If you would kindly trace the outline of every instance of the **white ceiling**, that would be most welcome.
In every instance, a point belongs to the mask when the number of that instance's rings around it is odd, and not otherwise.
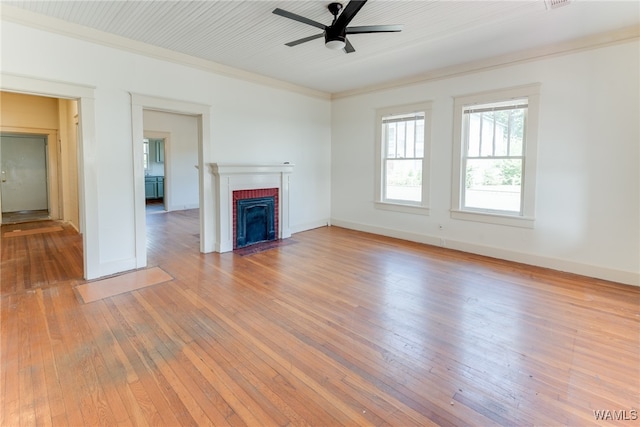
[[[280,8],[328,25],[332,19],[326,7],[331,1],[243,1],[239,0],[215,1],[49,1],[3,1],[2,5],[10,5],[123,37],[280,80],[311,89],[334,94],[382,84],[399,79],[406,79],[461,64],[480,61],[639,25],[640,21],[640,1],[572,0],[568,5],[548,10],[543,0],[486,1],[370,0],[349,25],[404,24],[404,30],[399,33],[349,35],[356,52],[349,54],[325,48],[321,38],[293,47],[286,47],[284,43],[321,32],[317,28],[272,14],[274,8]]]

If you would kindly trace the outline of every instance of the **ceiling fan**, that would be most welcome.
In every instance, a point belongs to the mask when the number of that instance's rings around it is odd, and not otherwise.
[[[348,25],[368,0],[352,0],[343,8],[341,3],[333,2],[328,5],[329,12],[333,15],[333,22],[328,26],[302,16],[277,8],[272,13],[322,29],[324,33],[302,38],[285,44],[291,47],[325,36],[325,46],[330,49],[344,49],[345,53],[351,53],[356,51],[353,46],[346,37],[349,34],[396,32],[402,31],[402,25],[377,25],[348,27]]]

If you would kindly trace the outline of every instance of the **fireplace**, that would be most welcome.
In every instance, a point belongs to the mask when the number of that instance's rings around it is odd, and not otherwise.
[[[230,164],[212,163],[210,168],[214,178],[213,183],[214,202],[213,211],[215,252],[227,252],[259,241],[285,239],[291,236],[289,220],[289,196],[290,180],[294,165],[288,163],[272,164]],[[239,225],[238,218],[244,215],[243,222],[248,215],[250,224]],[[238,201],[242,201],[239,208]]]
[[[278,235],[278,188],[272,188],[270,189],[246,190],[233,191],[233,213],[234,249],[240,248],[254,244],[267,241],[276,240]]]

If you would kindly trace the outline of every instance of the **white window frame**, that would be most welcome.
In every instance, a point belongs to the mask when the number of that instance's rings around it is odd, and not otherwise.
[[[144,170],[145,172],[149,170],[150,168],[150,141],[148,138],[144,138],[143,143],[143,162]]]
[[[432,125],[431,118],[432,102],[425,102],[381,108],[376,110],[376,149],[375,186],[374,206],[379,209],[423,215],[429,215],[430,180],[431,130]],[[399,115],[412,114],[415,113],[424,113],[424,151],[422,161],[421,202],[394,200],[385,200],[383,187],[384,185],[385,157],[383,151],[385,144],[382,133],[383,122],[383,118],[388,116]]]
[[[539,101],[540,83],[462,96],[454,97],[453,161],[451,218],[457,219],[528,228],[533,228],[535,220],[535,199],[538,125],[539,119]],[[527,98],[528,107],[525,134],[525,142],[523,152],[523,166],[521,188],[521,212],[512,214],[505,212],[485,211],[464,209],[463,202],[466,170],[463,169],[465,144],[463,132],[464,121],[463,116],[465,108],[480,104],[487,104],[517,100]]]

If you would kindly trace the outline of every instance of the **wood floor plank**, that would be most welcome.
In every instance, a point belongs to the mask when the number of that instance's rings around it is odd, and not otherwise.
[[[180,425],[198,425],[192,414],[199,416],[199,411],[190,411],[180,395],[184,396],[182,383],[171,368],[177,356],[173,349],[174,345],[171,340],[166,340],[159,327],[155,327],[147,331],[148,325],[152,325],[151,318],[146,310],[136,304],[133,298],[119,298],[118,308],[129,322],[130,327],[135,329],[142,328],[147,333],[137,333],[131,337],[131,341],[147,368],[155,372],[156,381],[159,390],[168,403],[166,409],[171,411]],[[192,403],[189,399],[186,403]],[[164,412],[164,407],[160,412]]]
[[[123,333],[109,312],[105,304],[99,302],[97,309],[99,317],[95,320],[100,324],[110,325],[104,329],[94,329],[95,339],[105,355],[109,369],[109,382],[115,385],[125,409],[125,414],[120,414],[120,418],[126,415],[127,420],[122,424],[147,425],[160,417],[153,407],[147,394],[139,386],[139,379],[124,351],[120,345],[118,337],[123,338]]]
[[[97,409],[86,400],[87,393],[85,384],[84,373],[81,367],[81,354],[76,350],[78,345],[83,345],[81,340],[74,342],[75,334],[74,328],[75,322],[73,304],[69,297],[71,289],[67,287],[66,289],[54,288],[48,288],[43,292],[44,304],[47,309],[47,316],[52,336],[52,349],[55,359],[56,368],[59,374],[58,379],[62,392],[66,415],[70,425],[80,425],[93,422],[98,424]]]
[[[328,226],[293,235],[291,243],[251,254],[199,254],[198,210],[148,215],[147,255],[150,269],[164,272],[170,279],[149,287],[138,275],[121,294],[104,294],[86,304],[76,287],[90,285],[81,280],[82,248],[72,229],[2,239],[0,299],[0,425],[160,425],[297,426],[320,425],[424,426],[629,425],[629,419],[596,420],[595,410],[630,416],[640,409],[640,288]],[[44,227],[42,223],[20,227]]]
[[[2,393],[0,396],[0,400],[2,404],[0,415],[1,425],[18,425],[20,420],[21,406],[19,391],[19,366],[20,362],[19,329],[18,314],[19,300],[24,296],[2,297],[2,314],[0,326],[2,333],[2,348],[0,346],[2,366],[0,373],[2,380]]]
[[[189,407],[191,412],[200,425],[211,423],[218,426],[229,424],[226,418],[233,411],[210,383],[206,382],[196,367],[186,356],[183,351],[172,354],[166,350],[162,352],[164,360],[170,360],[169,367],[174,371],[174,375],[180,378],[181,384],[177,387],[182,391],[181,398]],[[157,310],[166,307],[164,301],[153,298],[152,292],[146,292],[150,297],[143,298],[137,293],[133,295],[137,300],[155,320],[169,339],[181,348],[194,341],[191,337],[186,343],[180,339],[179,331],[183,329],[180,324],[169,324],[170,319],[164,319]],[[214,404],[213,394],[220,404]],[[204,399],[204,395],[209,397]]]
[[[44,370],[45,382],[46,389],[42,393],[46,393],[48,408],[50,412],[51,419],[51,423],[56,425],[59,423],[68,424],[68,422],[59,381],[59,373],[56,366],[54,350],[52,345],[53,337],[47,316],[47,310],[45,307],[43,293],[41,289],[36,290],[37,310],[37,316],[39,320],[38,329],[40,334],[41,344],[40,349],[42,357],[42,366]]]
[[[48,347],[48,337],[46,331],[46,327],[42,321],[42,315],[38,301],[37,290],[30,295],[26,310],[29,314],[29,327],[30,345],[31,349],[29,367],[31,371],[32,381],[32,397],[34,405],[35,424],[40,425],[52,425],[51,405],[49,399],[49,392],[46,377],[47,362],[43,356],[43,347]]]
[[[32,315],[29,311],[29,303],[33,295],[29,293],[23,300],[23,304],[20,304],[18,312],[18,340],[19,352],[18,356],[19,364],[18,369],[19,393],[21,405],[20,410],[20,425],[34,425],[36,421],[35,414],[35,400],[33,385],[33,373],[32,366],[36,363],[32,358],[32,339],[30,322]]]
[[[262,361],[253,356],[252,348],[244,346],[232,339],[232,334],[220,327],[219,322],[195,322],[196,318],[204,318],[198,311],[182,310],[180,315],[172,316],[172,330],[183,330],[186,325],[190,325],[189,334],[195,338],[188,340],[200,346],[207,354],[219,354],[228,363],[233,363],[233,368],[250,384],[250,388],[262,394],[270,403],[269,407],[277,407],[279,414],[270,414],[275,419],[279,419],[278,415],[282,414],[295,425],[307,425],[305,418],[300,413],[307,415],[311,413],[308,406],[313,406],[312,402],[296,402],[294,394],[288,395],[286,402],[282,397],[288,387],[280,387],[282,382],[272,383],[272,377],[278,373],[269,369],[269,365],[261,363]],[[173,301],[180,300],[179,305],[183,307],[187,306],[186,300],[181,300],[179,292],[172,292],[171,297]],[[224,351],[214,343],[225,341]],[[163,306],[166,302],[166,298],[159,298]]]
[[[110,381],[106,381],[107,375],[101,375],[100,371],[104,369],[104,361],[90,331],[91,326],[96,318],[97,307],[88,307],[77,304],[78,302],[72,289],[66,288],[64,292],[64,301],[67,305],[56,307],[60,326],[62,339],[66,346],[67,352],[72,355],[71,364],[79,374],[75,384],[79,389],[80,410],[86,423],[105,425],[118,425],[119,414],[113,413],[121,407],[114,392]],[[100,380],[102,376],[105,381]]]
[[[140,386],[144,391],[143,396],[149,398],[154,411],[157,411],[161,423],[179,425],[176,415],[171,409],[170,403],[163,392],[162,385],[164,378],[159,372],[155,372],[153,376],[147,373],[155,367],[148,355],[148,351],[140,341],[142,337],[137,337],[135,329],[117,305],[113,301],[109,300],[106,304],[109,310],[124,333],[119,335],[121,339],[119,342],[132,366],[139,380],[135,389],[141,394]],[[120,300],[126,299],[121,297]]]

